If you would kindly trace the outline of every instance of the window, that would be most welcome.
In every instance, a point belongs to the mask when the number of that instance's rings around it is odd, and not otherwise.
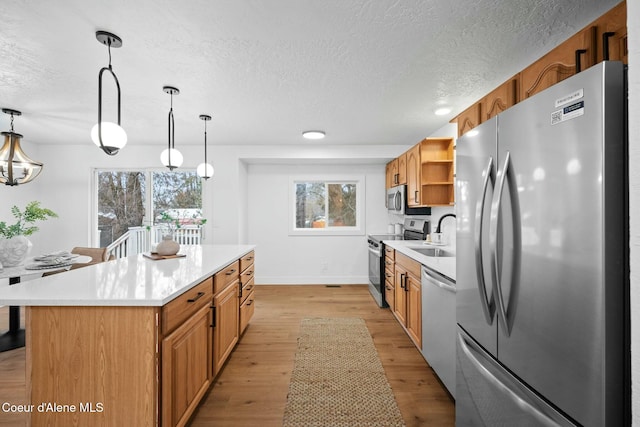
[[[364,235],[363,199],[364,195],[364,177],[351,177],[340,179],[329,179],[317,177],[297,177],[291,179],[291,197],[290,234],[315,235]]]
[[[127,171],[96,170],[97,194],[97,214],[95,220],[97,235],[95,240],[100,247],[105,247],[127,232],[128,228],[157,224],[165,211],[185,225],[193,223],[202,218],[202,188],[201,181],[194,171],[179,171],[172,172],[147,170]]]

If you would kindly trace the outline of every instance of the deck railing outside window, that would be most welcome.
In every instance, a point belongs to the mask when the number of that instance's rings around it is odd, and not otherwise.
[[[148,228],[142,226],[140,227],[130,227],[128,231],[108,246],[108,253],[116,258],[126,257],[127,256],[151,251],[151,249],[161,241],[163,236],[169,232],[167,226],[152,226]],[[201,244],[202,238],[202,227],[195,225],[185,225],[174,231],[174,239],[181,245],[194,245]]]

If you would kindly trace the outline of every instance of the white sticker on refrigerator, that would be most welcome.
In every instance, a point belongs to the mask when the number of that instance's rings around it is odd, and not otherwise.
[[[574,118],[584,115],[584,101],[581,101],[555,111],[551,113],[551,126]]]
[[[583,97],[584,95],[584,89],[580,89],[570,94],[556,100],[555,103],[555,107],[558,108],[562,106],[572,102]]]

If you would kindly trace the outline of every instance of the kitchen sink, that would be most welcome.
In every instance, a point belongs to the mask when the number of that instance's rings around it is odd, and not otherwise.
[[[455,253],[445,250],[441,248],[427,247],[429,248],[410,248],[413,250],[421,254],[431,257],[456,257]]]

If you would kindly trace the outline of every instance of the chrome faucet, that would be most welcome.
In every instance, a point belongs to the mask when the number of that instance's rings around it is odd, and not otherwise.
[[[452,213],[450,213],[443,215],[438,221],[438,222],[435,233],[440,233],[441,231],[441,224],[444,218],[449,217],[456,217],[456,215]]]

